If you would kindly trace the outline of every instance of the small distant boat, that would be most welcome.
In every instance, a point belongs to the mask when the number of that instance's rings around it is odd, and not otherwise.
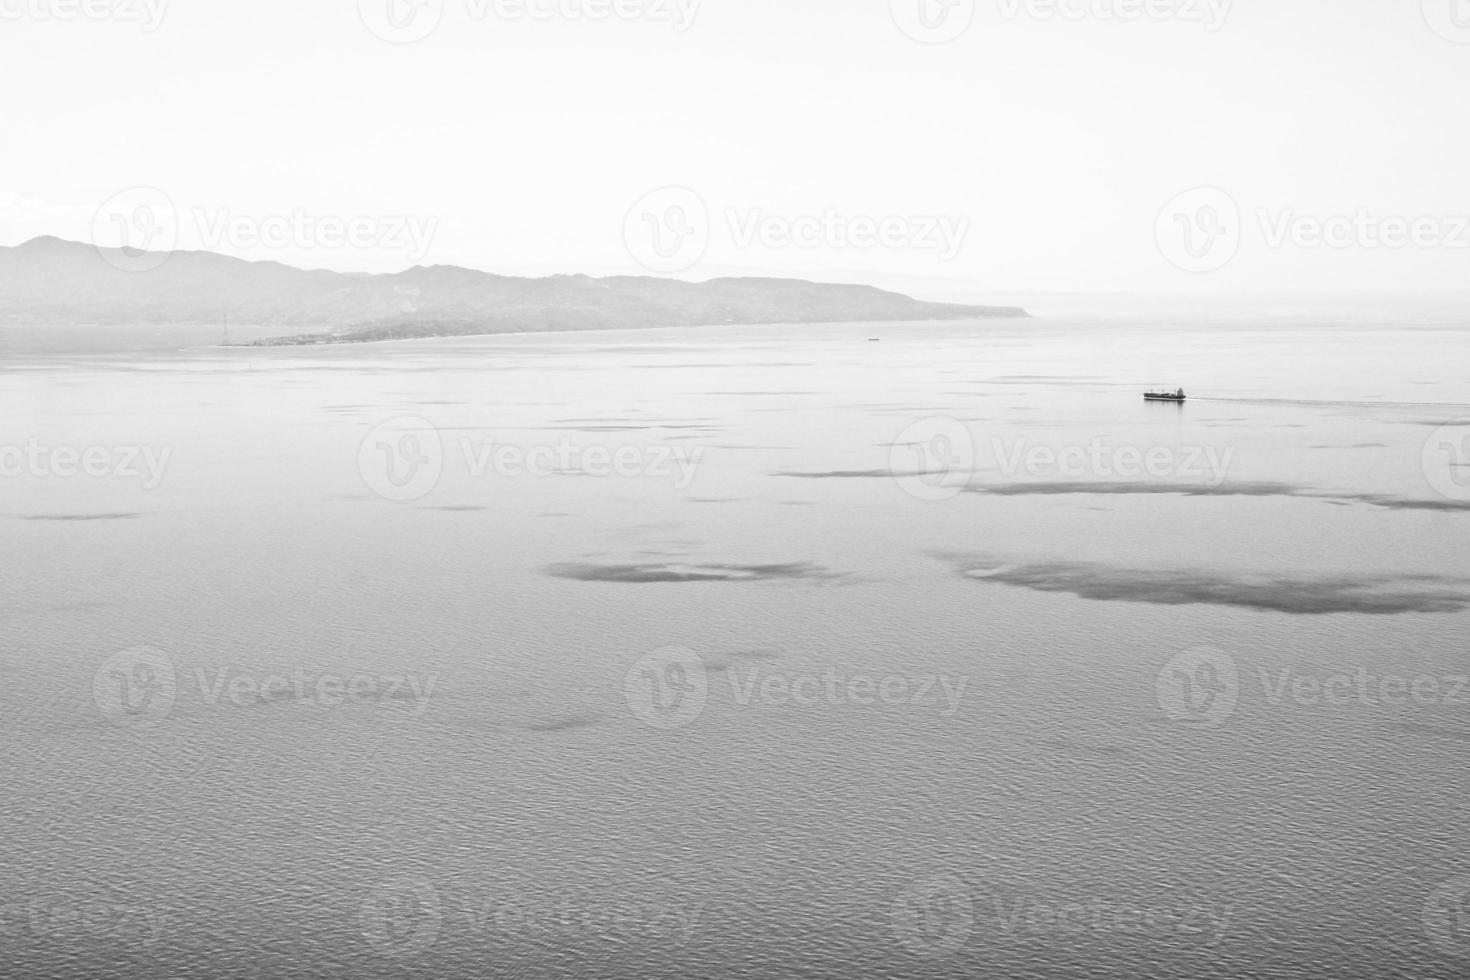
[[[1160,401],[1182,403],[1186,401],[1187,397],[1184,390],[1182,388],[1173,393],[1167,392],[1158,392],[1152,391],[1145,393],[1144,397],[1146,401]]]

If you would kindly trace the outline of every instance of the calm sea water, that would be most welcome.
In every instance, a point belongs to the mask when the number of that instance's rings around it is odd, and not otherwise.
[[[12,338],[0,377],[0,594],[0,827],[5,869],[0,948],[12,976],[1205,977],[1280,975],[1454,977],[1470,971],[1470,655],[1469,341],[1462,325],[1265,319],[1209,324],[1107,318],[987,324],[740,328],[439,341],[334,349],[252,350],[141,344],[122,354],[48,355]],[[1187,406],[1143,404],[1149,385],[1188,388]]]

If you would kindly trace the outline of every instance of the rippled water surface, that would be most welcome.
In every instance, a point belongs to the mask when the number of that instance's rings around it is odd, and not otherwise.
[[[742,328],[457,340],[328,349],[159,349],[56,356],[16,344],[0,371],[0,534],[0,702],[5,960],[18,976],[813,976],[1463,976],[1470,967],[1470,684],[1470,469],[1470,346],[1463,328],[1293,321],[1198,324],[1039,320],[990,324]],[[1187,388],[1185,407],[1140,400],[1149,385]],[[68,447],[99,471],[62,477]]]

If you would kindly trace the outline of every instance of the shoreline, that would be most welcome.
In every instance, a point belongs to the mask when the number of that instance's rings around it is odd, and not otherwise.
[[[217,349],[242,349],[351,346],[441,340],[559,335],[609,334],[630,331],[672,330],[677,331],[723,328],[833,326],[956,323],[986,323],[998,320],[1032,320],[1037,319],[1025,309],[1020,312],[978,317],[954,318],[923,318],[896,320],[847,320],[740,322],[710,324],[589,327],[560,330],[528,330],[435,334],[418,336],[350,339],[351,334],[336,340],[332,334],[302,335],[295,337],[272,338],[246,343],[210,345]]]

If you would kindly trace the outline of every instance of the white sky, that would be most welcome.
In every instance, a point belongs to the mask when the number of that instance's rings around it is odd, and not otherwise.
[[[920,44],[900,30],[887,0],[702,0],[687,31],[660,17],[677,0],[616,0],[656,8],[646,20],[472,16],[478,0],[418,0],[445,6],[437,30],[416,44],[385,44],[363,24],[387,10],[380,0],[85,0],[109,19],[67,18],[77,0],[0,0],[0,245],[47,233],[91,241],[97,209],[131,186],[159,188],[177,211],[177,244],[310,266],[381,271],[448,262],[515,274],[643,272],[649,242],[627,241],[628,211],[649,192],[672,184],[692,189],[709,214],[707,251],[671,258],[673,271],[695,278],[731,272],[962,279],[996,291],[1452,289],[1470,281],[1470,228],[1455,227],[1470,206],[1470,42],[1470,2],[1454,0],[1146,0],[1164,16],[1127,21],[1105,15],[1121,0],[1059,0],[1080,17],[1048,16],[1045,0],[959,0],[939,29],[954,29],[975,6],[970,28],[947,44]],[[829,212],[845,221],[900,217],[892,247],[859,248],[826,236],[810,247],[741,241],[729,212],[790,220]],[[1369,247],[1356,226],[1339,248],[1270,241],[1286,210],[1303,217],[1443,218],[1402,248]],[[273,217],[383,218],[364,246],[323,247],[293,229],[278,246],[211,232],[222,212],[258,226]],[[1204,222],[1190,197],[1184,218],[1159,213],[1182,190],[1221,187],[1242,215],[1204,256],[1180,253],[1181,221]],[[970,224],[951,258],[907,240],[933,217]],[[434,229],[426,250],[394,231],[398,215]],[[917,5],[941,0],[891,0],[911,26]],[[155,30],[145,30],[145,4],[166,4]],[[578,8],[579,0],[524,0],[535,5]],[[652,221],[675,199],[652,198]]]

